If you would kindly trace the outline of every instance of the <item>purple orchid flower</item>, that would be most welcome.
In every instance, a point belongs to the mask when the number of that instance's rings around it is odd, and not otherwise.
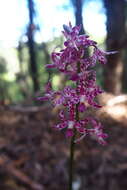
[[[105,145],[106,143],[105,139],[108,135],[103,132],[103,128],[100,122],[99,122],[94,118],[85,118],[84,120],[80,119],[76,120],[76,109],[80,112],[85,112],[88,107],[101,108],[102,106],[98,104],[95,100],[96,96],[104,91],[96,84],[96,73],[93,69],[97,62],[102,64],[106,64],[106,55],[113,54],[117,52],[105,52],[101,50],[97,47],[97,43],[94,41],[89,39],[89,36],[85,35],[79,35],[80,29],[82,27],[78,26],[72,27],[71,23],[70,22],[68,26],[63,24],[64,31],[62,32],[66,39],[64,43],[65,48],[58,52],[53,52],[51,56],[52,63],[45,66],[48,68],[56,68],[61,72],[68,76],[69,80],[73,81],[75,87],[67,86],[61,91],[53,91],[50,83],[48,83],[46,89],[46,93],[44,97],[39,97],[38,99],[43,101],[48,100],[52,101],[54,106],[58,106],[63,105],[68,114],[65,117],[63,110],[59,113],[60,119],[60,123],[53,127],[58,130],[66,129],[66,137],[72,137],[75,129],[81,136],[74,142],[78,142],[88,135],[91,136],[99,142],[100,144]],[[90,56],[85,57],[85,53],[86,49],[92,47],[93,51]],[[91,128],[88,128],[89,123],[91,126]]]

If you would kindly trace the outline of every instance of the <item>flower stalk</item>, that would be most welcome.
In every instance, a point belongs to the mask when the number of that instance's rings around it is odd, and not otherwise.
[[[75,145],[75,141],[74,143],[76,136],[76,131],[74,128],[74,134],[71,138],[70,149],[70,156],[69,171],[69,190],[73,190],[73,180],[74,170],[73,172],[74,168],[74,157]]]
[[[74,130],[74,134],[71,138],[70,151],[70,157],[69,172],[69,190],[73,190],[73,179],[74,171],[73,173],[74,167],[74,155],[75,147],[76,133],[76,128],[72,129]],[[78,108],[79,104],[77,104],[76,107],[76,120],[78,123],[79,119],[79,112]],[[79,74],[80,72],[80,63],[77,63],[77,68]],[[76,86],[78,89],[78,80],[77,82],[77,86]],[[78,95],[78,91],[77,89],[77,93]]]

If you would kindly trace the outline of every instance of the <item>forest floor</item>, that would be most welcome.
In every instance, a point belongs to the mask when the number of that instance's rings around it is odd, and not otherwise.
[[[58,110],[52,110],[51,105],[45,104],[39,107],[27,106],[1,106],[0,109],[0,190],[67,190],[68,178],[69,143],[69,140],[65,138],[65,134],[52,129],[53,124],[57,123],[58,118],[56,117]],[[108,145],[104,146],[99,145],[94,139],[84,138],[80,143],[76,144],[75,157],[75,169],[74,190],[127,190],[127,113],[127,99],[122,100],[110,94],[106,94],[99,100],[105,106],[99,111],[92,110],[90,113],[95,115],[100,118],[101,121],[105,127],[105,132],[108,132],[109,138],[107,139]]]

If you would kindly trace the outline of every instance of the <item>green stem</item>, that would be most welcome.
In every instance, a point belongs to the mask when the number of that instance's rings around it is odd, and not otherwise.
[[[73,185],[72,187],[73,183],[73,177],[74,171],[73,173],[74,167],[74,158],[75,144],[76,132],[76,128],[74,128],[74,134],[71,139],[70,150],[70,156],[69,171],[69,190],[73,190]],[[79,121],[79,113],[78,108],[79,104],[77,104],[76,107],[76,121]],[[80,63],[77,63],[78,73],[80,73]],[[78,85],[78,80],[77,82],[77,87]]]
[[[71,140],[70,149],[70,157],[69,170],[69,190],[73,190],[72,183],[73,185],[73,171],[74,167],[73,169],[74,163],[73,165],[74,161],[74,156],[75,142],[74,144],[76,134],[76,130],[74,130],[74,134]]]

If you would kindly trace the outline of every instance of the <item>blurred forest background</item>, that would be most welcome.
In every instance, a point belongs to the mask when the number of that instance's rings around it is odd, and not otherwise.
[[[62,89],[66,82],[66,77],[53,69],[46,69],[45,65],[51,63],[50,55],[52,51],[62,49],[64,40],[61,32],[63,24],[68,24],[71,20],[72,26],[82,24],[81,34],[87,33],[94,41],[97,41],[99,47],[104,50],[111,51],[118,51],[118,53],[107,57],[107,64],[103,67],[97,63],[96,69],[97,75],[97,82],[106,92],[97,99],[105,106],[101,111],[91,110],[91,113],[100,118],[106,129],[106,131],[109,135],[108,146],[102,148],[93,141],[86,139],[77,146],[75,158],[76,163],[74,184],[74,190],[127,190],[127,128],[127,81],[127,0],[13,0],[9,1],[5,0],[0,2],[0,24],[1,28],[0,33],[0,190],[63,190],[67,189],[68,177],[68,172],[69,144],[64,135],[64,134],[52,131],[51,126],[58,121],[57,114],[58,110],[51,111],[51,106],[47,103],[38,102],[36,98],[43,95],[45,90],[45,84],[51,79],[54,89]]]
[[[117,50],[119,54],[113,55],[108,57],[108,63],[103,69],[98,64],[97,68],[98,82],[105,90],[114,94],[118,94],[127,92],[127,88],[126,83],[127,77],[126,61],[127,63],[126,50],[126,44],[127,40],[126,33],[126,22],[127,18],[126,9],[127,4],[126,1],[116,0],[118,1],[86,0],[82,1],[70,0],[53,1],[49,0],[44,1],[26,0],[13,0],[13,3],[4,1],[1,5],[1,14],[0,51],[0,104],[14,104],[26,102],[28,103],[28,99],[36,96],[39,92],[43,93],[45,83],[52,77],[53,84],[55,88],[59,88],[64,82],[63,76],[60,76],[57,71],[45,69],[45,65],[51,62],[50,57],[51,52],[56,48],[60,49],[63,45],[63,38],[61,34],[63,23],[67,24],[70,20],[74,26],[74,24],[82,24],[83,27],[81,33],[87,33],[93,39],[98,42],[99,46],[103,49],[107,49],[108,51]]]

